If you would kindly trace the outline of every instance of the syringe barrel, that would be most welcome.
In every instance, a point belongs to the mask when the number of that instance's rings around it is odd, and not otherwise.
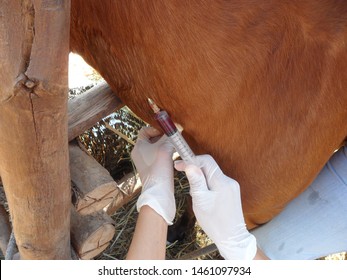
[[[174,146],[176,150],[184,162],[189,163],[194,163],[195,156],[193,152],[183,137],[179,131],[177,131],[177,132],[170,136],[169,137],[169,138],[171,142]]]
[[[159,111],[159,112],[155,114],[155,118],[166,135],[169,137],[174,134],[178,131],[175,125],[172,121],[170,117],[166,111]]]
[[[167,135],[174,146],[176,150],[183,160],[188,163],[193,163],[194,161],[195,156],[193,152],[175,125],[166,111],[159,111],[159,112],[155,114],[155,117],[161,127],[166,135]]]

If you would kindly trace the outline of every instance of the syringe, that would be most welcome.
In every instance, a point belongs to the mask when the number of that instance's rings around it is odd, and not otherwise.
[[[195,155],[175,125],[166,111],[162,110],[149,98],[148,99],[149,104],[155,114],[155,118],[164,132],[168,137],[178,153],[180,155],[184,162],[189,163],[194,163]]]

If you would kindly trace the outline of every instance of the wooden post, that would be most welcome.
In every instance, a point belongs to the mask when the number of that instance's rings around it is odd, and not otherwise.
[[[113,201],[106,207],[105,206],[105,211],[108,215],[112,215],[120,208],[141,192],[141,189],[142,185],[138,175],[135,175],[131,173],[129,173],[117,182],[119,190]]]
[[[106,249],[113,237],[115,233],[114,221],[106,214],[102,211],[97,212],[92,214],[83,216],[77,213],[74,207],[72,205],[71,210],[71,233],[72,243],[77,253],[81,259],[90,259],[96,256]]]
[[[124,105],[120,99],[119,99],[106,82],[103,82],[98,85],[94,87],[82,94],[74,98],[68,102],[68,132],[69,142],[81,134],[86,130],[93,126],[103,118],[107,116]]]
[[[21,0],[23,1],[0,1],[0,59],[1,63],[0,84],[0,172],[9,206],[14,231],[21,259],[70,259],[70,209],[71,201],[67,127],[67,78],[69,41],[70,1]]]
[[[117,183],[114,181],[109,172],[92,157],[80,149],[78,145],[69,144],[71,181],[76,185],[77,200],[75,204],[76,209],[80,214],[85,215],[101,210],[110,203],[119,191],[117,187]]]

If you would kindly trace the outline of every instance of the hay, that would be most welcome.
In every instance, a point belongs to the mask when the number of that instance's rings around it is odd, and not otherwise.
[[[111,260],[109,259],[118,260],[125,259],[135,228],[138,215],[136,208],[136,203],[138,196],[136,196],[128,203],[123,207],[118,210],[115,214],[111,216],[115,222],[116,226],[116,233],[109,247],[95,259]],[[167,245],[166,255],[166,259],[178,259],[186,254],[194,251],[211,243],[211,241],[201,229],[201,228],[196,225],[192,231],[185,236],[183,240]],[[189,191],[189,187],[185,177],[182,173],[176,172],[175,175],[175,190],[177,213],[176,221],[184,211],[186,198]],[[204,256],[198,259],[222,259],[218,253],[213,254]]]
[[[136,169],[130,157],[133,146],[123,138],[106,128],[105,123],[109,124],[132,141],[136,141],[138,132],[142,127],[148,125],[135,115],[126,107],[124,107],[110,115],[82,134],[79,139],[89,153],[110,172],[111,176],[117,181],[129,172],[135,173]],[[136,208],[136,203],[138,196],[137,196],[117,211],[112,217],[115,222],[116,228],[116,234],[109,247],[95,259],[125,259],[134,231],[138,214]],[[191,232],[187,233],[182,241],[167,245],[167,259],[176,259],[199,248],[211,243],[211,242],[199,227],[197,225]],[[175,192],[177,212],[176,220],[182,215],[185,209],[186,198],[189,193],[189,185],[184,173],[175,171]],[[210,256],[202,257],[207,259],[220,258],[218,252]]]
[[[119,179],[129,172],[135,172],[135,168],[130,156],[133,146],[125,140],[104,127],[106,122],[127,136],[131,140],[136,141],[137,135],[140,128],[147,124],[138,118],[126,107],[124,107],[98,123],[92,128],[80,135],[79,141],[94,158],[107,169],[115,180]],[[115,221],[116,229],[116,233],[109,247],[94,259],[113,260],[120,260],[125,259],[134,231],[138,214],[136,208],[136,202],[138,197],[136,196],[129,202],[110,217]],[[212,243],[208,237],[198,225],[195,225],[191,232],[187,233],[182,241],[167,245],[166,259],[178,259],[185,255],[198,249],[203,248]],[[189,192],[189,187],[187,179],[183,173],[175,171],[175,192],[177,211],[176,221],[184,212],[186,199]],[[70,98],[80,94],[94,85],[92,85],[70,90]],[[341,253],[328,256],[321,259],[347,259],[347,253]],[[204,255],[197,259],[222,259],[218,252],[208,255]],[[0,202],[8,209],[6,199],[0,182]],[[0,259],[4,259],[3,258],[0,251]]]
[[[134,172],[134,166],[130,158],[130,153],[133,147],[123,139],[105,128],[104,122],[107,122],[132,140],[136,141],[138,130],[146,124],[135,116],[129,109],[125,107],[106,118],[94,127],[83,134],[80,138],[94,157],[109,170],[111,174],[115,179],[120,179],[126,172]],[[134,231],[138,214],[136,210],[136,202],[138,197],[134,197],[130,202],[116,212],[112,217],[114,219],[116,227],[116,234],[110,246],[101,254],[95,259],[125,259]],[[195,225],[194,229],[186,235],[183,240],[167,245],[166,259],[177,259],[200,248],[204,248],[212,242],[199,226]],[[186,198],[189,192],[189,187],[187,179],[183,173],[179,172],[175,172],[175,191],[177,211],[176,221],[184,211]],[[211,254],[199,257],[198,259],[223,259],[217,251]],[[342,253],[338,255],[328,256],[327,259],[346,259],[346,253]]]

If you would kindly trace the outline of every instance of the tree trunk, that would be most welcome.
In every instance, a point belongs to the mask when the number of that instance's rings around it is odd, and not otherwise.
[[[68,102],[68,134],[69,142],[81,134],[86,130],[93,126],[103,118],[107,116],[124,105],[120,99],[119,99],[106,82],[103,82],[98,85],[94,87],[82,94],[76,97]]]
[[[109,172],[92,157],[82,150],[77,145],[71,144],[69,146],[71,179],[75,186],[76,199],[75,206],[78,212],[83,215],[90,214],[101,210],[110,203],[111,203],[116,195],[119,191],[116,183],[111,176]]]
[[[1,63],[0,82],[0,172],[9,206],[14,231],[19,251],[22,259],[70,259],[70,208],[71,202],[67,128],[67,78],[69,41],[70,1],[52,1],[25,0],[21,1],[0,1],[0,59]]]
[[[113,237],[115,233],[114,221],[106,214],[102,211],[97,212],[92,214],[83,216],[77,213],[74,207],[72,205],[71,210],[71,233],[72,243],[76,251],[81,259],[90,259],[96,256],[106,249]]]
[[[127,203],[137,195],[141,192],[142,185],[138,175],[135,175],[131,173],[129,173],[117,182],[119,190],[120,190],[115,197],[111,203],[105,208],[105,212],[109,215],[113,215],[117,210]]]

